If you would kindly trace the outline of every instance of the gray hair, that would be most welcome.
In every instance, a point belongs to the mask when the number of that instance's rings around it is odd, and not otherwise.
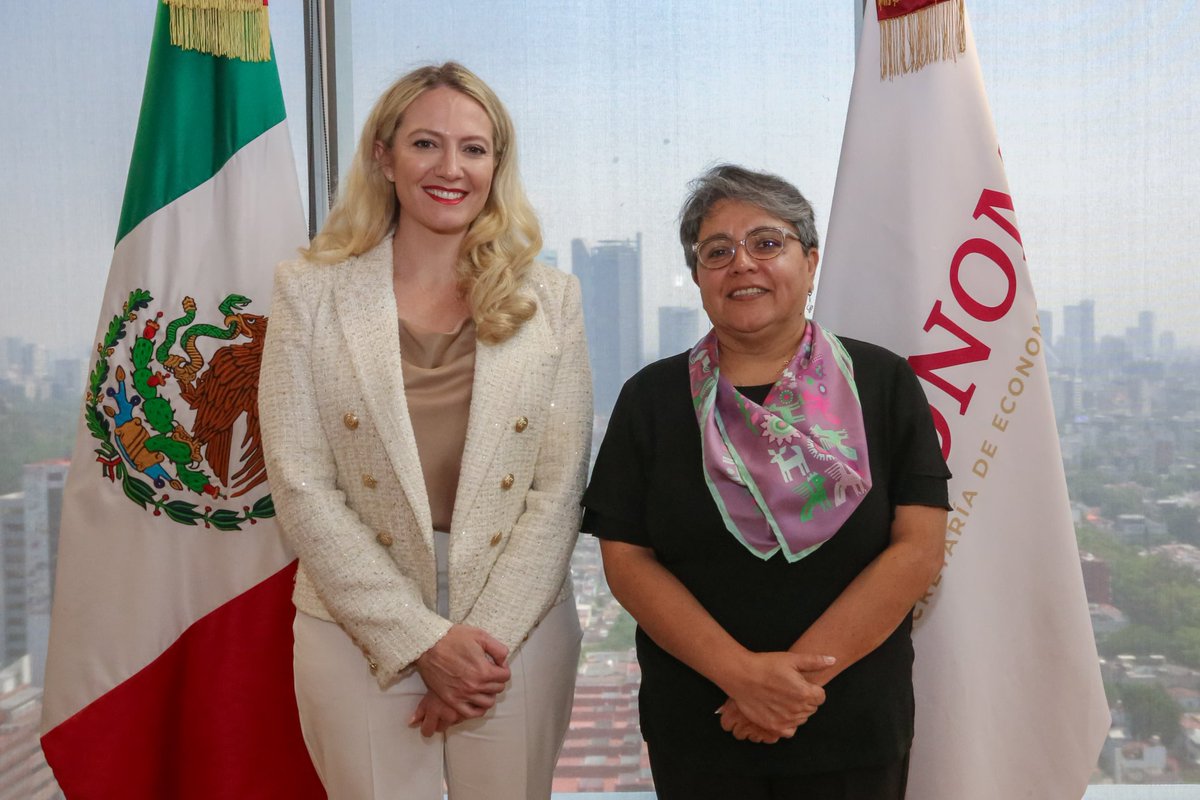
[[[747,202],[788,223],[793,227],[806,253],[819,245],[812,206],[796,187],[784,179],[772,174],[752,171],[732,164],[721,164],[711,168],[689,184],[689,194],[680,213],[680,239],[688,266],[694,277],[697,267],[697,260],[691,245],[697,242],[703,221],[717,203],[723,200],[733,200]]]

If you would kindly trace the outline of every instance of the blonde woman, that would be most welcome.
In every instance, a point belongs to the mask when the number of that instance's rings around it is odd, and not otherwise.
[[[538,224],[520,185],[512,121],[497,97],[478,77],[456,63],[420,68],[397,81],[375,102],[330,218],[301,259],[279,267],[259,393],[264,445],[279,520],[300,561],[295,590],[295,683],[305,741],[331,798],[441,798],[443,775],[452,800],[549,797],[554,764],[569,720],[580,634],[568,572],[589,448],[592,407],[579,289],[576,279],[532,261],[542,245]]]

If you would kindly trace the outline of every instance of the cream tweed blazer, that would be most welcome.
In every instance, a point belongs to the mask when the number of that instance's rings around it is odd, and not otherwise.
[[[449,621],[436,614],[436,566],[430,510],[404,391],[389,236],[369,252],[332,266],[289,261],[278,267],[260,378],[260,414],[265,457],[278,517],[286,539],[300,557],[293,602],[301,612],[338,623],[362,650],[381,687],[390,685],[457,622],[483,628],[514,652],[550,608],[570,593],[569,560],[576,540],[591,437],[592,399],[579,285],[574,277],[535,263],[522,289],[537,301],[537,313],[513,337],[495,346],[478,342],[466,441],[452,519],[449,561]]]

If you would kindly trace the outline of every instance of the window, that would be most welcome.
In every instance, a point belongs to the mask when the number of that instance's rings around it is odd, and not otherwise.
[[[1200,164],[1191,152],[1200,137],[1200,86],[1186,78],[1199,68],[1200,11],[1180,2],[1114,10],[1095,3],[1020,4],[967,1],[1053,358],[1053,388],[1072,497],[1077,506],[1084,573],[1113,704],[1123,704],[1096,779],[1200,784],[1200,581],[1200,291],[1189,272],[1200,229],[1192,205],[1200,193]],[[350,0],[351,47],[340,65],[351,70],[353,93],[341,140],[353,142],[374,98],[395,77],[420,63],[459,59],[494,87],[516,120],[522,176],[543,224],[545,260],[575,274],[613,275],[610,329],[629,335],[596,349],[598,397],[610,397],[632,368],[689,346],[702,332],[704,319],[677,241],[675,218],[688,181],[713,162],[730,161],[781,173],[809,195],[825,232],[853,68],[853,2],[622,2],[446,0],[435,8],[377,0]],[[73,2],[22,5],[0,32],[5,76],[0,82],[6,179],[0,191],[0,213],[10,234],[0,262],[0,496],[21,491],[24,463],[68,455],[81,386],[111,253],[144,79],[153,13],[143,6]],[[588,620],[574,718],[556,788],[560,791],[646,791],[650,783],[637,726],[638,665],[632,655],[632,627],[606,590],[593,540],[582,538],[573,568],[582,614]],[[299,4],[272,4],[272,25],[299,173],[305,178],[303,21]],[[20,522],[6,510],[3,558],[5,665],[27,645],[15,587],[25,573],[8,563]],[[597,443],[608,411],[602,401],[597,419]]]

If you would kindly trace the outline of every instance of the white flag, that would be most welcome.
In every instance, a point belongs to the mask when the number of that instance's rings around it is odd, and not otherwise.
[[[881,25],[874,2],[868,4],[847,120],[815,317],[835,332],[881,344],[908,358],[923,383],[952,473],[944,569],[916,608],[916,728],[908,795],[919,800],[997,800],[1082,797],[1109,725],[1066,489],[1033,290],[970,29],[960,1],[885,3]],[[933,36],[919,46],[921,32]]]

